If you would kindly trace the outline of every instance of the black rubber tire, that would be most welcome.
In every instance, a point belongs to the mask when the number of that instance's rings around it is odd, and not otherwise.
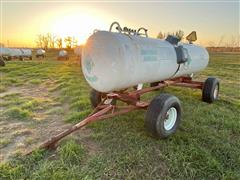
[[[0,66],[5,66],[5,62],[4,62],[3,58],[0,58]]]
[[[163,93],[152,100],[147,110],[145,120],[145,126],[148,132],[154,137],[158,139],[164,139],[175,133],[179,126],[181,121],[181,114],[182,110],[181,109],[181,105],[179,100],[177,97],[164,93]],[[167,130],[166,130],[164,126],[164,122],[166,118],[167,112],[171,107],[174,107],[177,112],[177,117],[175,123],[171,129]]]
[[[4,56],[2,58],[4,61],[8,61],[8,57]]]
[[[92,89],[90,93],[90,101],[93,108],[96,108],[102,100],[103,97],[104,99],[105,94],[97,91],[94,89]],[[116,99],[113,99],[111,103],[112,105],[116,105]]]
[[[202,91],[202,99],[203,101],[208,103],[212,103],[216,100],[218,99],[219,89],[220,87],[219,80],[215,78],[211,77],[209,77],[204,83]],[[214,92],[217,87],[217,96],[214,96]]]

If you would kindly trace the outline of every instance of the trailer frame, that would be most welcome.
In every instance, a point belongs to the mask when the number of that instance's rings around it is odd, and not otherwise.
[[[51,149],[56,147],[57,142],[66,136],[79,129],[80,129],[88,124],[93,122],[98,121],[117,116],[118,115],[125,114],[132,111],[137,110],[145,110],[149,107],[149,102],[141,101],[140,98],[143,94],[169,86],[186,87],[196,89],[203,89],[204,83],[199,81],[193,81],[191,77],[177,77],[179,78],[168,79],[170,80],[160,81],[157,86],[151,87],[147,87],[142,89],[129,91],[129,89],[124,90],[115,92],[107,93],[100,103],[97,106],[87,117],[78,123],[74,125],[68,129],[52,137],[40,145],[39,148]],[[114,100],[123,102],[127,105],[122,106],[113,104],[110,103]]]

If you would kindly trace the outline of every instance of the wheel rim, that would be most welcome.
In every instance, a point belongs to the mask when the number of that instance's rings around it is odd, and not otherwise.
[[[219,89],[217,84],[216,87],[215,86],[213,97],[214,95],[214,99],[217,99],[219,90]]]
[[[104,101],[104,105],[105,103],[107,105],[112,103],[113,99],[107,99]]]
[[[168,130],[172,129],[175,124],[177,117],[177,112],[176,108],[172,107],[167,111],[166,117],[164,121],[164,127],[167,131]]]

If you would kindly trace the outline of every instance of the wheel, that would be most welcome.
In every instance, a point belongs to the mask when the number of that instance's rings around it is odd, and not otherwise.
[[[211,77],[207,79],[204,83],[204,84],[202,92],[202,99],[203,101],[208,103],[212,103],[216,100],[218,99],[219,91],[219,83],[218,79]]]
[[[147,110],[145,120],[145,125],[148,132],[153,136],[159,139],[163,139],[166,138],[175,133],[181,121],[181,105],[179,100],[177,97],[167,94],[164,93],[154,98],[151,102]]]
[[[4,61],[8,61],[8,57],[4,56],[2,58]]]
[[[96,108],[105,96],[105,94],[97,91],[94,89],[92,89],[90,93],[90,101],[93,108]],[[114,105],[116,104],[116,99],[112,99],[108,102],[106,103]]]
[[[0,58],[0,66],[5,66],[5,62],[4,62],[3,58]]]

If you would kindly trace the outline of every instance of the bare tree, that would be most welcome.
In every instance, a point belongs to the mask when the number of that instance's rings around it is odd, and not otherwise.
[[[43,48],[43,35],[39,34],[38,34],[36,39],[35,42],[37,47],[39,48]]]
[[[43,47],[45,50],[49,48],[49,39],[47,35],[46,35],[42,37],[43,45]]]
[[[72,37],[69,36],[65,38],[64,41],[66,44],[66,48],[70,49],[72,46]]]
[[[61,49],[62,47],[62,42],[63,42],[62,38],[58,38],[57,40],[56,38],[56,43],[58,48]]]
[[[164,39],[165,37],[165,35],[160,31],[157,36],[158,39]]]
[[[179,30],[175,32],[176,33],[172,35],[174,35],[181,40],[183,39],[184,33],[182,30]]]
[[[48,49],[49,48],[54,48],[55,46],[55,38],[57,37],[52,34],[48,33],[46,34],[38,34],[36,39],[35,42],[37,47],[40,48]]]
[[[224,36],[225,35],[222,35],[219,40],[218,45],[217,43],[217,47],[219,47],[223,44]],[[228,46],[228,45],[227,44],[227,46]]]
[[[72,37],[72,47],[76,47],[77,46],[78,40],[74,37]]]
[[[175,32],[170,32],[164,33],[160,31],[157,36],[158,39],[163,39],[167,37],[168,35],[172,35],[175,36],[181,40],[182,40],[184,35],[184,31],[180,30],[179,30]]]
[[[49,46],[50,48],[54,48],[55,46],[55,38],[57,37],[52,34],[48,33],[47,36],[47,37],[49,41]]]

